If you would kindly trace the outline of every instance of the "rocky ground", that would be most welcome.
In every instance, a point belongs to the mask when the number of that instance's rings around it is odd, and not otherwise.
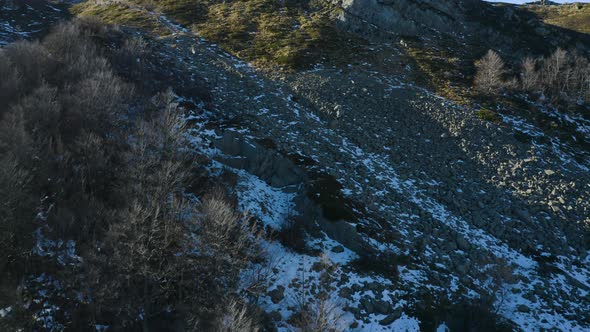
[[[0,2],[0,46],[17,40],[29,38],[37,38],[43,35],[47,31],[47,27],[58,20],[69,17],[67,6],[62,3],[51,3],[40,0],[30,0],[21,2],[12,1]]]
[[[183,29],[172,25],[176,34],[158,46],[212,86],[215,113],[240,125],[230,137],[235,142],[218,144],[222,157],[217,158],[232,169],[244,168],[250,173],[241,180],[249,183],[252,175],[268,181],[241,186],[241,191],[250,192],[261,186],[268,186],[267,195],[284,198],[295,190],[291,185],[306,179],[302,176],[276,181],[266,174],[277,165],[249,162],[227,161],[238,156],[247,159],[260,155],[240,146],[265,139],[282,157],[296,154],[309,160],[308,166],[300,167],[308,174],[320,171],[334,176],[342,186],[343,195],[355,202],[358,209],[347,223],[356,227],[319,225],[326,235],[351,250],[350,256],[363,256],[376,251],[406,258],[407,262],[398,266],[399,276],[393,271],[347,283],[339,282],[341,294],[363,329],[380,322],[384,325],[409,312],[425,291],[442,293],[451,298],[491,293],[504,294],[495,304],[499,312],[523,329],[555,328],[581,330],[589,308],[588,239],[581,226],[589,221],[587,161],[576,161],[562,150],[559,144],[523,143],[515,138],[514,122],[524,125],[517,117],[497,125],[480,119],[471,110],[458,106],[423,89],[405,83],[403,70],[397,75],[382,75],[370,64],[353,65],[342,69],[320,67],[306,72],[269,77]],[[357,278],[369,276],[349,267],[345,258],[342,269]],[[251,208],[252,203],[269,204],[263,200],[247,199],[245,205],[265,216],[264,209]],[[278,214],[267,218],[276,227],[281,224]],[[290,213],[300,213],[295,195]],[[257,144],[255,149],[268,149],[268,144]],[[289,300],[272,298],[271,303],[282,303]],[[226,129],[217,131],[216,135],[225,136]],[[325,241],[323,250],[333,250]],[[334,223],[322,219],[319,223]]]
[[[162,15],[157,19],[170,33],[159,38],[145,37],[160,56],[184,72],[206,81],[212,93],[210,105],[191,105],[207,125],[192,128],[193,142],[214,160],[211,172],[230,172],[237,178],[235,193],[239,204],[276,231],[287,228],[290,219],[303,219],[307,229],[306,250],[293,250],[274,240],[267,244],[274,274],[260,305],[275,319],[281,330],[291,330],[289,320],[301,289],[312,298],[320,287],[321,265],[326,260],[338,266],[328,286],[334,303],[344,310],[342,322],[348,330],[382,331],[459,326],[459,312],[450,305],[438,311],[427,308],[487,298],[491,311],[499,313],[512,329],[582,331],[590,328],[590,246],[587,225],[590,221],[590,160],[574,158],[571,147],[554,137],[549,137],[524,118],[506,115],[500,123],[487,122],[476,116],[474,110],[454,103],[410,82],[413,68],[396,65],[401,52],[395,44],[367,45],[381,50],[385,58],[341,67],[318,66],[312,70],[294,73],[263,73]],[[171,85],[186,102],[195,98],[176,81]],[[524,131],[531,139],[523,143],[517,136]]]

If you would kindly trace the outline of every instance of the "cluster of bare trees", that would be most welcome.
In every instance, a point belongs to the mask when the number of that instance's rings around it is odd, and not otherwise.
[[[517,74],[515,78],[510,73],[501,57],[495,52],[491,50],[480,60],[476,64],[477,72],[474,83],[477,89],[484,94],[494,94],[499,92],[503,89],[521,91],[541,97],[548,98],[553,102],[562,102],[571,103],[590,102],[590,61],[585,57],[573,52],[568,52],[562,49],[557,49],[549,57],[527,57],[522,60],[516,70]]]
[[[247,302],[243,293],[248,293],[252,304],[264,291],[271,272],[259,273],[250,286],[243,288],[243,271],[255,265],[265,266],[260,244],[263,234],[248,216],[238,212],[223,189],[202,190],[209,193],[197,199],[185,193],[188,183],[194,180],[197,156],[186,148],[184,123],[178,119],[182,110],[171,90],[155,95],[135,83],[124,80],[117,68],[136,71],[136,59],[148,59],[151,50],[145,40],[131,38],[119,30],[88,21],[78,21],[59,26],[41,42],[19,42],[0,49],[0,299],[5,299],[19,315],[0,316],[0,330],[44,330],[32,317],[43,309],[43,303],[22,300],[35,295],[28,294],[26,279],[40,273],[59,282],[68,301],[59,305],[64,314],[53,318],[66,329],[91,330],[96,324],[107,325],[114,330],[159,330],[158,324],[172,320],[190,331],[248,332],[262,330],[260,309]],[[305,331],[340,331],[340,307],[331,303],[329,293],[334,289],[327,289],[320,294],[309,294],[300,304],[298,326]],[[38,257],[31,250],[38,239],[34,233],[57,242],[65,239],[74,241],[76,254],[81,258],[74,263],[63,266],[54,254]],[[119,44],[109,48],[96,40],[114,41]],[[326,263],[322,279],[335,271]],[[43,301],[51,301],[49,294]],[[308,300],[317,295],[317,301]]]
[[[178,120],[177,104],[164,94],[163,113],[148,121],[140,121],[133,135],[134,139],[125,155],[125,163],[131,168],[125,173],[131,182],[124,188],[125,196],[130,198],[127,206],[119,211],[118,222],[111,225],[104,239],[103,253],[94,257],[98,271],[95,286],[102,302],[98,303],[105,312],[112,314],[113,303],[118,305],[117,318],[125,324],[132,324],[136,317],[142,313],[145,322],[159,317],[174,308],[189,322],[189,330],[219,330],[230,321],[232,326],[249,326],[255,331],[257,322],[250,314],[248,307],[238,300],[235,295],[241,271],[252,261],[261,258],[258,243],[258,232],[247,216],[237,213],[221,191],[215,191],[203,198],[199,206],[183,197],[183,189],[189,179],[187,168],[191,161],[190,155],[182,152],[183,142],[183,123]],[[233,310],[229,317],[225,311],[228,306]]]
[[[184,124],[178,120],[180,111],[171,91],[152,97],[139,94],[133,84],[124,82],[113,69],[109,59],[121,59],[120,53],[107,57],[108,53],[128,49],[135,57],[147,47],[144,41],[126,41],[122,32],[109,30],[92,22],[78,22],[59,26],[41,42],[19,42],[0,50],[0,297],[31,313],[24,321],[16,321],[8,329],[42,330],[31,317],[39,304],[20,303],[15,290],[30,273],[31,258],[36,260],[35,270],[47,273],[63,284],[63,293],[72,292],[70,299],[85,298],[80,302],[73,300],[60,306],[70,312],[64,325],[76,330],[86,330],[100,322],[114,329],[135,329],[173,313],[190,331],[257,331],[259,322],[256,312],[236,294],[241,271],[253,260],[260,261],[259,234],[249,218],[237,212],[220,189],[197,201],[188,201],[184,192],[195,157],[184,150]],[[73,239],[82,258],[77,265],[55,268],[54,256],[32,258],[35,228],[52,239]],[[103,49],[93,41],[115,33],[122,45],[115,50]],[[4,323],[10,316],[0,319],[0,329],[4,329]]]

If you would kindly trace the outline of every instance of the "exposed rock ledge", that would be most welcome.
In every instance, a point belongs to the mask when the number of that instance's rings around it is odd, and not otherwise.
[[[351,30],[363,34],[376,29],[384,33],[399,35],[416,35],[427,32],[432,29],[447,33],[460,32],[464,30],[464,21],[463,14],[467,4],[476,4],[480,0],[326,0],[343,9],[340,18],[344,25]]]

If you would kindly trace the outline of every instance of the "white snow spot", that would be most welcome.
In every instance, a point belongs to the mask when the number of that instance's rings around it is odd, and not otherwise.
[[[5,309],[0,309],[0,318],[4,318],[5,317],[12,311],[12,307],[8,306],[10,307],[3,308]]]
[[[272,187],[262,180],[255,176],[243,170],[233,170],[239,175],[239,181],[236,188],[240,210],[241,209],[248,212],[260,219],[264,224],[269,226],[276,230],[280,230],[285,224],[285,223],[294,212],[294,205],[293,201],[295,194],[286,193],[280,189]]]
[[[446,322],[444,322],[438,326],[436,332],[450,332],[450,328],[444,323]]]
[[[416,318],[410,317],[405,314],[403,314],[400,318],[396,320],[393,324],[389,326],[390,330],[388,331],[397,332],[407,332],[420,331],[419,323],[420,323]]]

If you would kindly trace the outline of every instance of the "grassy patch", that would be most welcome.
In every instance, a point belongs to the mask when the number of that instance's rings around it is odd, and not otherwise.
[[[125,25],[130,27],[142,29],[158,35],[164,34],[165,30],[157,20],[147,12],[138,8],[134,8],[128,5],[121,3],[116,3],[100,4],[90,1],[77,4],[71,7],[71,12],[80,17],[94,17],[106,24]]]
[[[481,109],[477,111],[476,110],[476,115],[483,120],[491,122],[501,122],[501,118],[500,117],[496,112],[486,109]]]
[[[249,1],[230,1],[222,3],[211,4],[205,19],[193,25],[194,29],[204,37],[219,43],[229,51],[262,67],[278,65],[288,69],[306,69],[318,63],[340,64],[353,62],[354,49],[360,50],[363,43],[357,38],[337,29],[331,19],[334,13],[332,9],[304,1],[287,1],[282,4],[271,0],[251,0]]]
[[[590,33],[590,4],[570,4],[572,5],[548,6],[535,6],[533,5],[525,7],[530,11],[536,14],[547,24],[583,33]]]
[[[213,4],[213,1],[205,0],[128,0],[131,2],[147,9],[151,11],[158,11],[174,19],[180,23],[189,26],[194,23],[203,21],[207,16],[209,5]]]
[[[335,25],[333,19],[338,10],[323,2],[315,0],[286,0],[281,2],[272,0],[230,0],[222,2],[209,0],[130,0],[130,4],[88,2],[74,6],[73,13],[83,16],[95,16],[107,23],[126,25],[165,34],[152,12],[160,12],[176,22],[191,28],[200,35],[218,44],[231,53],[260,67],[274,67],[279,66],[289,70],[304,69],[310,68],[319,63],[334,65],[350,64],[369,55],[363,53],[365,42],[359,38],[338,29]]]
[[[471,103],[469,93],[469,88],[471,84],[470,76],[473,72],[472,56],[459,51],[465,47],[458,44],[454,39],[442,36],[434,46],[419,40],[404,40],[403,45],[410,62],[418,69],[416,80],[419,84],[433,88],[436,93],[457,103],[467,105]]]

